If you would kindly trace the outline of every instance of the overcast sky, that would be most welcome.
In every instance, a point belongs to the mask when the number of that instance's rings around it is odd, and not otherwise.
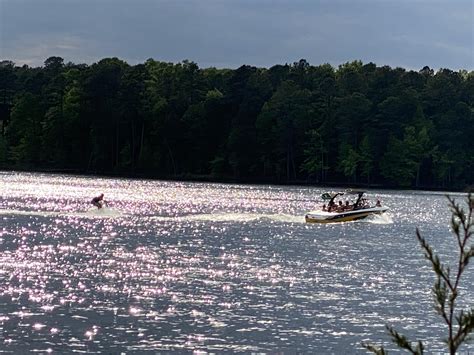
[[[75,63],[92,63],[106,57],[118,57],[132,64],[140,63],[149,58],[163,61],[176,62],[188,59],[197,63],[201,67],[236,68],[244,64],[267,67],[277,64],[292,63],[304,57],[312,65],[329,63],[335,66],[353,60],[418,70],[427,65],[436,70],[441,68],[474,70],[474,0],[161,0],[0,0],[0,60],[11,60],[20,65],[41,66],[46,58],[56,55]]]

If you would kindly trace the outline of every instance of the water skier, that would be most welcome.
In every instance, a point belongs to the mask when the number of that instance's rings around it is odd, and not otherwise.
[[[103,193],[96,197],[95,197],[91,200],[91,204],[92,204],[98,208],[99,209],[101,209],[105,203],[104,199],[103,201],[104,195]]]

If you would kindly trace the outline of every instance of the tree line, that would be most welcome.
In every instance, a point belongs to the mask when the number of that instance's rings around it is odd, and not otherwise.
[[[42,67],[17,66],[11,61],[0,61],[0,169],[54,169],[88,173],[106,173],[167,178],[205,177],[209,179],[281,183],[302,182],[417,187],[463,188],[474,183],[474,72],[441,69],[436,72],[428,67],[416,71],[355,61],[335,67],[328,64],[313,66],[303,59],[295,63],[262,68],[245,65],[237,69],[199,68],[195,62],[168,63],[150,59],[143,63],[131,65],[117,58],[105,58],[91,65],[67,63],[60,57],[49,57]]]

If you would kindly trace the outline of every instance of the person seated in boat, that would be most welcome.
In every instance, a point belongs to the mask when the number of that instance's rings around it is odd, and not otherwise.
[[[337,207],[337,212],[344,212],[344,207],[342,201],[340,200]]]
[[[328,212],[332,212],[332,207],[333,209],[334,202],[329,201],[328,206]]]
[[[336,208],[336,206],[334,202],[332,201],[330,201],[328,205],[328,207],[327,211],[330,212],[334,212]]]
[[[326,204],[323,204],[322,209],[322,211],[327,211]]]
[[[349,201],[346,200],[344,208],[344,210],[348,211],[353,209],[353,206],[350,205]]]
[[[376,204],[375,206],[378,207],[382,207],[381,203],[379,199],[377,199]]]
[[[103,206],[105,202],[103,199],[104,198],[104,194],[103,193],[96,197],[95,197],[91,200],[91,204],[92,204],[98,208],[99,209],[101,209]]]

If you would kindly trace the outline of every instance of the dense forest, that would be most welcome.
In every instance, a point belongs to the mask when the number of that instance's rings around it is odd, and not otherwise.
[[[415,71],[354,61],[335,68],[328,64],[313,66],[303,59],[293,64],[276,65],[268,69],[244,65],[237,69],[200,68],[194,62],[168,63],[149,59],[144,64],[130,65],[118,58],[107,58],[91,65],[67,63],[60,57],[49,57],[42,67],[17,66],[11,61],[0,61],[0,168],[60,171],[165,178],[203,178],[219,180],[282,183],[306,182],[318,184],[341,184],[461,189],[474,184],[474,72],[443,69],[435,72],[428,67]]]

